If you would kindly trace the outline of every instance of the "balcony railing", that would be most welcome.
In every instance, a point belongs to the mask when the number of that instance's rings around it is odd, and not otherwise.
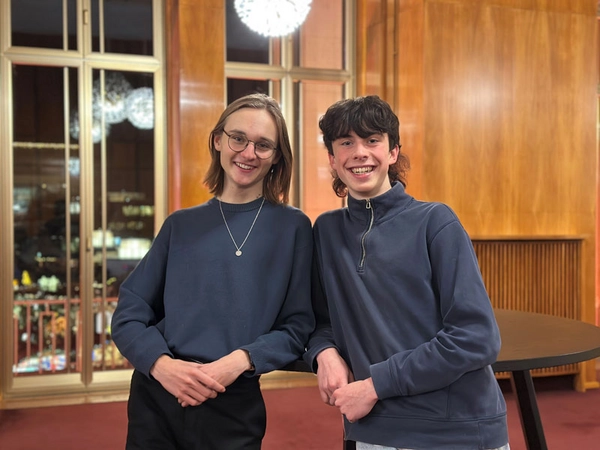
[[[37,299],[15,300],[13,311],[13,371],[14,375],[81,372],[84,358],[82,334],[81,299]],[[97,298],[93,299],[94,327],[94,344],[91,357],[94,370],[109,370],[131,368],[130,364],[120,353],[110,337],[110,321],[117,302],[116,296],[107,299]]]

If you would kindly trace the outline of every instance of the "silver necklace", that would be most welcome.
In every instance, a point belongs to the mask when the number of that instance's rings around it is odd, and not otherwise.
[[[239,257],[242,255],[242,248],[246,242],[252,230],[265,202],[264,196],[261,204],[257,213],[251,225],[249,230],[244,239],[242,243],[238,246],[234,238],[226,220],[222,207],[220,199],[219,201],[219,206],[222,217],[230,237],[236,249],[235,255]]]

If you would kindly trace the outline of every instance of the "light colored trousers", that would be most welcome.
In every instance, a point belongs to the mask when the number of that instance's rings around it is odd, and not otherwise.
[[[412,450],[410,449],[405,449],[397,448],[382,446],[374,444],[369,444],[360,442],[356,442],[356,450]],[[491,450],[510,450],[510,448],[509,444],[507,444],[499,448],[493,449],[488,449]]]

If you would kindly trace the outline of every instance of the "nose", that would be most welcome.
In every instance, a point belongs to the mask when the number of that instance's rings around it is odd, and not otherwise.
[[[243,152],[242,152],[246,158],[251,159],[256,157],[256,145],[254,141],[249,140],[247,145]],[[249,146],[252,145],[252,147]]]
[[[363,159],[367,157],[369,153],[368,149],[362,142],[358,142],[354,147],[353,158],[358,159]]]

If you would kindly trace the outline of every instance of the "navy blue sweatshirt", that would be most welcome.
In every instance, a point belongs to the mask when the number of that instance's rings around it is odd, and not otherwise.
[[[372,378],[379,400],[367,416],[352,424],[345,422],[346,437],[351,440],[412,449],[481,449],[501,447],[508,442],[505,402],[490,365],[496,360],[500,347],[499,331],[470,239],[454,212],[444,204],[417,201],[406,193],[402,184],[396,182],[391,190],[371,200],[357,200],[350,197],[348,207],[326,213],[318,218],[314,227],[316,271],[313,302],[317,317],[317,327],[309,342],[305,359],[316,370],[316,355],[325,348],[335,347],[346,361],[357,380]]]
[[[312,256],[312,235],[310,219],[298,209],[288,206],[265,203],[239,257],[224,224],[217,199],[213,198],[204,204],[175,212],[167,218],[148,252],[120,288],[118,305],[112,319],[112,338],[121,352],[135,368],[148,376],[151,367],[161,354],[211,363],[237,349],[249,351],[255,368],[255,375],[278,369],[302,356],[306,342],[314,327],[310,296],[310,268]],[[226,219],[238,246],[242,243],[256,215],[262,199],[245,204],[222,204]]]

